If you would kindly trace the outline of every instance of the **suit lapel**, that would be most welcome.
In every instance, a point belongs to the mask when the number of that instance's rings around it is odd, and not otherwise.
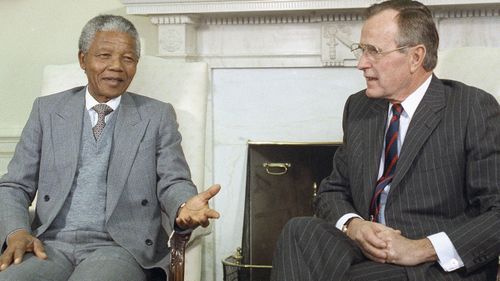
[[[374,118],[368,118],[368,122],[364,124],[367,127],[361,126],[364,134],[365,146],[364,150],[367,156],[360,158],[368,161],[363,161],[364,171],[365,187],[364,198],[365,202],[364,206],[369,206],[376,184],[380,162],[381,155],[384,138],[384,134],[387,117],[388,102],[383,100],[378,99],[371,103],[369,116]]]
[[[433,76],[432,80],[410,123],[400,155],[394,177],[391,186],[396,188],[400,188],[402,187],[397,187],[408,171],[416,156],[431,134],[440,122],[442,118],[442,110],[445,106],[445,98],[443,85],[437,77]],[[391,193],[394,196],[399,192]],[[393,200],[394,198],[389,197]]]
[[[81,90],[72,94],[66,99],[60,102],[58,106],[59,109],[52,114],[51,118],[52,126],[51,126],[53,146],[54,156],[60,182],[60,192],[65,195],[61,198],[65,198],[72,186],[77,167],[78,161],[83,123],[85,96],[85,87]],[[58,210],[64,202],[64,200],[59,200],[53,210]]]
[[[136,105],[133,99],[128,93],[124,93],[120,103],[113,136],[113,146],[110,158],[108,171],[107,186],[106,219],[109,219],[116,205],[126,183],[128,176],[136,155],[137,150],[142,139],[149,121],[141,118]]]

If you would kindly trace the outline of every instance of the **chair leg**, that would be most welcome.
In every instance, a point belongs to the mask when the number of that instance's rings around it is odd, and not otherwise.
[[[191,233],[185,234],[180,234],[175,231],[170,240],[171,250],[171,258],[169,270],[169,277],[168,281],[184,281],[185,254],[186,245],[189,240]]]

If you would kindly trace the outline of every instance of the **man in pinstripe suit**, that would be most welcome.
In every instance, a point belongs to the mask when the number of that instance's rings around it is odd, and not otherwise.
[[[371,280],[495,280],[500,252],[500,108],[495,98],[479,89],[454,81],[439,79],[431,73],[436,64],[439,39],[430,11],[420,2],[392,0],[370,6],[361,34],[361,43],[353,45],[352,50],[359,55],[358,69],[362,70],[367,84],[366,89],[351,96],[346,102],[343,121],[344,135],[343,146],[338,149],[334,157],[332,173],[321,184],[315,203],[316,218],[294,218],[283,229],[274,255],[272,281]],[[395,123],[398,129],[390,134],[393,143],[387,138]],[[391,154],[392,145],[397,149]]]

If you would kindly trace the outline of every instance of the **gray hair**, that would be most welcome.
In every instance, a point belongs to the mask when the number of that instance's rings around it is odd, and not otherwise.
[[[431,11],[424,5],[418,1],[404,0],[389,0],[369,7],[366,13],[366,17],[369,18],[385,10],[392,9],[398,11],[397,23],[399,28],[398,37],[397,35],[396,42],[399,47],[407,45],[410,46],[415,46],[422,43],[426,49],[426,54],[424,59],[423,66],[426,71],[430,71],[434,69],[437,63],[438,58],[437,53],[439,45],[439,37],[435,23],[434,23]]]
[[[110,31],[123,32],[129,34],[135,41],[136,53],[137,57],[140,57],[140,49],[141,49],[139,36],[137,31],[133,24],[128,20],[121,16],[111,15],[100,15],[93,18],[83,27],[79,40],[79,52],[87,53],[89,49],[91,44],[94,39],[97,32],[106,31]]]

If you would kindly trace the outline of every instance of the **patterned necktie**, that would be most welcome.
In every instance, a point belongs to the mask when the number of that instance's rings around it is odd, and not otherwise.
[[[399,124],[400,116],[403,111],[403,107],[399,104],[393,104],[392,109],[393,115],[390,121],[388,129],[386,134],[385,141],[385,156],[384,171],[382,176],[377,182],[376,188],[370,204],[370,216],[372,221],[377,221],[380,209],[380,196],[386,186],[392,182],[393,176],[396,166],[398,159],[398,149],[397,145],[399,132]]]
[[[107,105],[103,103],[101,103],[94,106],[93,109],[97,112],[98,116],[98,120],[96,124],[93,128],[93,133],[96,140],[98,140],[102,133],[105,126],[105,116],[107,115],[113,111],[113,109]]]

